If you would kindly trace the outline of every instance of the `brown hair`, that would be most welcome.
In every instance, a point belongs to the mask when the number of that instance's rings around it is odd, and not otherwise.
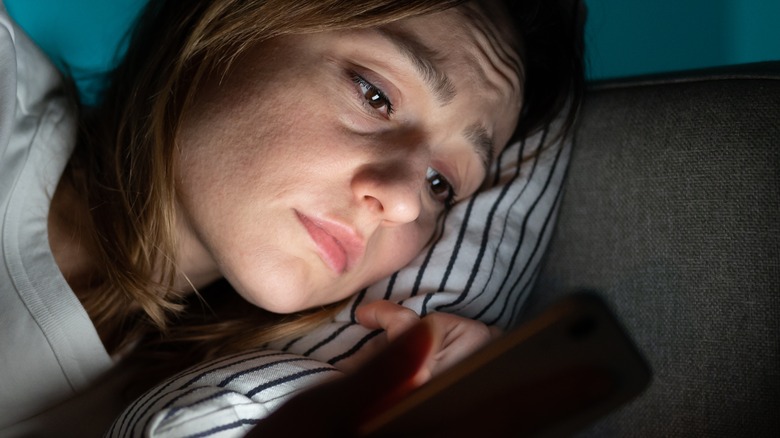
[[[117,352],[151,333],[154,338],[189,340],[198,345],[196,359],[297,334],[329,318],[338,308],[338,304],[291,316],[273,316],[249,305],[224,305],[212,310],[196,310],[201,304],[173,288],[176,271],[174,223],[175,213],[174,152],[183,110],[192,100],[202,79],[214,73],[223,73],[241,52],[256,43],[281,35],[375,26],[412,16],[434,12],[456,6],[463,0],[419,0],[400,2],[393,0],[314,0],[308,1],[268,0],[171,1],[151,0],[139,21],[125,57],[112,76],[111,83],[98,108],[85,114],[80,140],[69,168],[69,175],[88,200],[100,267],[101,292],[79,296],[110,352]],[[518,25],[524,49],[523,60],[527,77],[524,107],[518,132],[525,135],[552,119],[574,95],[568,118],[572,121],[582,82],[581,49],[577,26],[572,25],[572,2],[548,0],[506,2]]]

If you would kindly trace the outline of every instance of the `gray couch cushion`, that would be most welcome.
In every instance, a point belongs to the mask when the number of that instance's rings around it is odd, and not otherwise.
[[[671,77],[603,84],[589,91],[578,129],[558,225],[531,301],[530,314],[576,288],[587,287],[600,291],[617,313],[654,369],[654,381],[641,397],[593,426],[583,436],[780,436],[780,194],[780,62],[718,73],[686,74]]]

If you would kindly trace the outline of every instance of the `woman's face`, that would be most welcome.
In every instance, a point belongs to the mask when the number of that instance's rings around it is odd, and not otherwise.
[[[521,105],[521,85],[517,69],[517,55],[499,42],[484,21],[452,9],[440,13],[408,19],[377,29],[338,31],[277,38],[243,54],[225,76],[209,80],[186,115],[179,140],[178,185],[181,239],[181,269],[196,283],[223,275],[245,299],[269,311],[287,313],[337,301],[405,266],[428,244],[447,206],[476,192],[486,176],[485,166],[506,145],[514,129]]]

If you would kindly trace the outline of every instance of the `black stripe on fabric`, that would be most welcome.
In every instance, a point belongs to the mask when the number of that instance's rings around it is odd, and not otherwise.
[[[149,390],[136,400],[124,410],[129,414],[121,416],[121,421],[114,423],[108,433],[113,434],[114,430],[118,428],[122,436],[128,435],[127,428],[132,427],[132,424],[137,424],[137,420],[143,417],[146,413],[139,414],[146,402],[153,398],[155,398],[154,404],[157,400],[165,395],[154,397],[161,393],[175,382],[194,372],[198,372],[210,366],[208,365],[202,365],[197,367],[183,371],[169,378],[166,384]],[[232,358],[247,353],[239,353],[231,356]],[[227,358],[225,360],[231,360]]]
[[[148,404],[152,406],[155,404],[167,394],[166,389],[187,376],[193,373],[198,373],[204,369],[209,369],[212,364],[204,364],[184,371],[177,374],[168,379],[164,385],[149,390],[136,400],[124,411],[129,413],[121,417],[119,424],[115,422],[111,429],[112,434],[115,426],[119,428],[122,436],[127,435],[126,429],[131,427],[147,414],[148,408],[143,407]],[[247,353],[237,353],[224,360],[230,360],[237,357]]]
[[[236,372],[225,378],[216,385],[219,387],[223,387],[227,386],[230,382],[244,375],[255,372],[272,367],[282,364],[298,362],[303,361],[309,361],[313,360],[308,358],[302,357],[294,357],[292,358],[285,359],[278,361],[264,364]]]
[[[307,376],[328,371],[337,371],[331,367],[320,367],[307,370],[303,370],[265,383],[255,387],[246,393],[242,393],[239,391],[227,389],[222,390],[180,406],[175,407],[166,414],[165,419],[167,419],[179,412],[216,399],[231,394],[240,394],[250,399],[254,396],[261,392],[289,382],[294,381]],[[197,390],[209,389],[210,388],[198,387],[181,395],[174,400],[177,401],[187,395],[191,394]],[[157,411],[160,411],[169,408],[174,403],[171,401]],[[147,424],[143,430],[148,430],[149,425],[147,420]]]
[[[540,249],[545,239],[545,235],[550,225],[555,222],[555,215],[563,190],[563,184],[557,186],[551,207],[547,212],[537,240],[525,266],[509,290],[510,291],[515,290],[528,270],[529,266],[533,265],[532,261],[537,257],[537,253],[541,257]],[[520,301],[520,300],[526,293],[525,288],[527,288],[532,284],[533,276],[533,272],[531,276],[526,282],[523,287],[525,289],[519,291],[514,298],[514,305],[509,305],[512,298],[512,293],[508,294],[501,312],[502,313],[511,307],[514,313]],[[552,172],[557,174],[559,158],[563,149],[560,150],[555,163]],[[509,320],[513,320],[513,315],[510,313]],[[499,318],[503,316],[499,314]]]
[[[502,187],[500,193],[490,208],[483,231],[482,239],[479,251],[474,263],[468,281],[457,299],[450,303],[438,306],[436,310],[441,311],[447,308],[460,304],[468,295],[475,279],[479,271],[480,266],[488,245],[489,237],[495,213],[508,192],[516,181],[520,174],[521,159],[525,143],[525,139],[519,146],[520,150],[515,173],[510,181]],[[485,292],[485,288],[483,287],[482,293],[478,294],[476,298]],[[493,265],[495,267],[495,259]]]
[[[433,298],[436,295],[443,291],[438,291],[436,292],[431,292],[426,294],[423,300],[423,302],[421,308],[420,317],[425,317],[428,313],[428,304]]]
[[[493,206],[489,214],[489,222],[483,234],[483,238],[478,260],[473,266],[471,275],[467,285],[469,289],[478,272],[481,265],[481,261],[488,246],[489,236],[497,207],[520,177],[526,143],[525,137],[521,143],[519,149],[514,174],[509,182],[503,187],[498,200]],[[514,212],[514,207],[524,193],[535,172],[538,159],[535,158],[528,178],[515,199],[506,210],[506,214],[503,218],[503,223],[501,235],[494,249],[490,268],[488,270],[488,277],[483,283],[482,290],[473,297],[469,302],[473,302],[485,294],[496,270],[496,264],[499,258],[498,255],[502,246],[510,218]]]
[[[531,291],[531,285],[535,284],[535,280],[538,276],[542,267],[540,262],[535,267],[533,272],[526,282],[522,287],[522,293],[518,295],[518,299],[516,299],[514,304],[511,309],[513,309],[507,324],[507,327],[512,327],[516,324],[516,320],[520,315],[520,307],[524,301],[523,297],[527,297]]]
[[[187,405],[174,407],[168,411],[162,421],[165,421],[177,413],[183,410],[221,397],[225,395],[236,393],[237,392],[227,389],[223,389],[204,397],[189,403]],[[194,387],[172,400],[161,408],[158,410],[161,411],[167,409],[173,405],[174,401],[176,401],[199,390],[208,390],[208,387]],[[146,426],[143,430],[147,430]]]
[[[441,292],[445,290],[449,278],[455,263],[459,256],[459,255],[472,213],[473,207],[477,200],[478,196],[474,196],[469,200],[458,235],[446,268],[436,292]],[[428,303],[433,298],[433,294],[428,294],[423,301],[421,316],[425,316],[428,312]],[[459,303],[464,295],[462,292],[461,295],[456,299],[457,303],[448,303],[452,305]]]
[[[365,336],[359,341],[351,348],[347,351],[341,354],[334,357],[327,361],[330,365],[334,365],[339,362],[343,360],[348,358],[353,355],[364,345],[369,341],[383,332],[380,328],[371,332]]]
[[[528,212],[524,218],[521,230],[523,239],[528,226],[528,222],[540,201],[545,195],[550,187],[554,175],[564,148],[562,146],[557,152],[551,169],[548,174],[540,194],[534,201],[528,210]],[[517,257],[524,242],[522,238],[515,250],[510,263],[508,272],[501,284],[499,290],[499,294],[503,291],[512,274],[513,268],[517,260]],[[511,294],[511,289],[506,291],[507,297],[503,305],[500,309],[499,315],[489,321],[484,322],[488,325],[493,325],[501,318],[506,310]],[[526,272],[528,263],[526,263],[521,271]],[[532,258],[527,259],[531,260]]]
[[[467,204],[456,241],[451,251],[449,260],[439,285],[436,291],[439,292],[444,290],[449,277],[451,273],[456,260],[457,260],[465,235],[473,207],[477,197],[472,197]],[[420,312],[420,317],[425,317],[428,313],[428,304],[434,295],[430,293],[424,297]]]
[[[527,210],[523,212],[523,219],[522,224],[519,229],[520,234],[512,256],[500,285],[490,300],[474,318],[481,319],[499,301],[501,294],[512,275],[520,250],[524,247],[528,221],[536,205],[543,196],[545,192],[544,187],[533,201]],[[515,199],[507,213],[507,217],[505,221],[500,240],[502,245],[505,238],[507,229],[510,223],[508,216],[516,212],[515,205],[521,201],[531,181],[534,181],[537,173],[538,164],[542,158],[540,154],[534,161],[529,178],[522,190]],[[543,147],[549,131],[547,126],[543,132],[537,146],[537,150]],[[551,169],[546,178],[548,181],[554,171],[555,170]],[[490,273],[490,280],[492,280],[492,275],[495,268],[495,263]],[[483,289],[487,288],[488,283],[486,283]]]
[[[304,336],[300,336],[291,340],[283,346],[281,350],[285,352],[289,351],[290,348],[295,344],[300,341],[303,337]]]
[[[338,372],[332,367],[322,367],[302,371],[274,380],[258,386],[246,393],[245,395],[250,398],[261,392],[279,385],[293,381],[308,376],[325,372]]]
[[[550,239],[555,226],[547,226],[555,223],[559,211],[563,196],[562,196],[564,189],[568,167],[563,178],[563,182],[559,188],[554,201],[553,207],[549,212],[540,236],[539,242]],[[519,316],[521,303],[523,302],[520,298],[528,293],[535,282],[534,280],[538,275],[541,269],[541,262],[536,264],[534,271],[526,283],[523,287],[523,292],[516,297],[515,302],[512,306],[512,312],[508,323],[513,324],[516,318]],[[540,259],[544,254],[539,255]]]
[[[305,357],[310,355],[323,346],[327,344],[335,339],[343,332],[349,327],[356,325],[356,323],[347,323],[336,330],[327,337],[312,347],[303,354]]]
[[[368,288],[365,288],[358,292],[352,305],[350,311],[350,319],[353,323],[357,323],[356,310],[359,306],[367,294]]]
[[[185,438],[201,438],[206,437],[229,430],[233,429],[247,425],[254,425],[258,424],[260,420],[250,419],[245,419],[215,427],[199,433],[190,435],[186,435]]]
[[[519,311],[519,307],[529,292],[530,287],[533,285],[534,279],[539,271],[540,263],[533,264],[529,263],[519,276],[518,276],[509,290],[518,292],[518,293],[507,295],[505,307],[512,310],[508,314],[508,319],[507,323],[511,324]],[[544,254],[539,253],[538,249],[545,238],[539,238],[537,244],[532,253],[530,260],[536,257],[540,257]],[[527,270],[532,264],[533,270],[530,275],[526,275]],[[548,221],[540,234],[543,235],[546,231]],[[518,290],[518,286],[524,277],[526,277],[525,281]],[[514,303],[510,304],[513,299]],[[502,317],[503,315],[498,316]]]
[[[474,262],[468,279],[457,299],[445,305],[438,306],[436,310],[442,310],[446,308],[455,306],[463,302],[468,295],[479,270],[482,260],[487,249],[487,244],[494,215],[498,207],[509,189],[509,185],[505,185],[502,189],[489,211],[483,231],[482,239],[479,250]]]
[[[173,385],[177,384],[177,389],[184,389],[206,376],[217,371],[238,365],[242,363],[263,358],[267,358],[276,356],[287,355],[287,353],[265,353],[261,351],[257,351],[258,355],[253,354],[246,358],[247,352],[239,353],[229,356],[222,361],[218,361],[219,365],[215,363],[208,363],[180,373],[176,376],[169,379],[166,384],[159,386],[152,392],[147,393],[136,401],[133,406],[135,411],[124,417],[120,429],[122,431],[133,424],[137,424],[142,417],[149,415],[149,410],[159,402],[168,392],[168,388]],[[182,385],[178,384],[179,381],[193,374],[196,374]],[[234,361],[240,357],[244,357],[242,360]],[[125,419],[129,420],[125,426]],[[147,423],[142,430],[145,430]]]
[[[506,211],[504,218],[501,234],[498,245],[496,245],[493,256],[493,261],[488,278],[485,282],[478,296],[485,294],[496,270],[496,264],[499,257],[499,253],[504,245],[507,230],[510,224],[514,222],[510,219],[518,213],[525,214],[524,220],[527,220],[527,216],[530,211],[522,212],[516,211],[516,205],[522,200],[531,181],[534,181],[540,159],[538,154],[534,159],[528,176],[520,190]],[[481,319],[484,315],[495,303],[498,299],[502,289],[507,280],[505,277],[502,283],[492,296],[490,301],[472,318],[477,319]],[[507,266],[506,276],[510,274],[518,252],[523,243],[525,231],[525,226],[521,226],[518,241],[512,260]],[[546,140],[549,127],[545,127],[536,148],[536,152],[541,148]],[[518,164],[516,176],[519,176],[521,166]],[[522,154],[525,151],[521,151],[518,160],[522,160]]]
[[[505,277],[500,290],[506,292],[506,296],[504,300],[503,305],[499,307],[499,314],[486,323],[495,323],[503,317],[509,306],[509,303],[512,298],[512,293],[522,277],[523,277],[532,263],[536,250],[532,249],[530,256],[526,259],[526,263],[522,267],[511,287],[506,287],[508,282],[513,276],[511,270]],[[562,150],[561,148],[556,156],[540,196],[535,200],[523,224],[523,233],[526,230],[528,221],[542,198],[548,197],[548,193],[550,188],[550,183],[556,171]],[[525,245],[524,240],[515,250],[512,260],[512,267],[515,267],[516,256]],[[546,227],[546,222],[549,217],[550,210],[554,208],[553,204],[547,214],[542,230]],[[541,233],[539,237],[533,248],[538,248],[539,242],[542,238]]]
[[[410,298],[416,296],[420,289],[420,283],[422,283],[422,279],[425,274],[425,271],[428,267],[428,263],[430,263],[437,245],[439,244],[439,239],[437,238],[435,243],[429,248],[427,253],[425,254],[425,258],[417,271],[417,275],[414,279],[414,284],[412,285],[412,289],[409,295]]]
[[[393,289],[398,275],[399,273],[397,270],[390,278],[388,282],[388,284],[383,297],[384,300],[388,300],[391,298]]]
[[[459,254],[470,220],[473,207],[476,201],[477,197],[472,197],[469,201],[460,226],[459,232],[448,263],[438,288],[437,291],[443,291],[445,287]]]
[[[435,241],[430,247],[422,264],[418,270],[412,289],[410,293],[409,297],[413,297],[417,295],[425,272],[435,250],[444,231],[444,227],[443,225],[439,235],[435,240]],[[443,222],[446,223],[446,220]]]

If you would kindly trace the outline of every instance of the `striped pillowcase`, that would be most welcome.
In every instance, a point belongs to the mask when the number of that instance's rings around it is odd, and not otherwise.
[[[446,218],[442,236],[407,267],[357,294],[332,322],[292,341],[224,358],[189,369],[152,389],[129,406],[113,425],[107,436],[242,436],[263,417],[300,390],[340,374],[339,369],[350,369],[372,351],[372,342],[382,331],[365,329],[356,322],[355,309],[361,304],[382,299],[395,301],[423,315],[439,311],[453,313],[504,328],[512,326],[534,283],[543,254],[552,232],[572,144],[559,138],[557,130],[548,128],[533,136],[511,145],[499,156],[490,176],[492,187],[453,208]]]
[[[316,360],[289,353],[271,351],[254,350],[218,359],[183,371],[147,392],[128,406],[107,432],[105,437],[240,437],[247,433],[255,424],[299,391],[331,378],[341,375],[334,367]]]

